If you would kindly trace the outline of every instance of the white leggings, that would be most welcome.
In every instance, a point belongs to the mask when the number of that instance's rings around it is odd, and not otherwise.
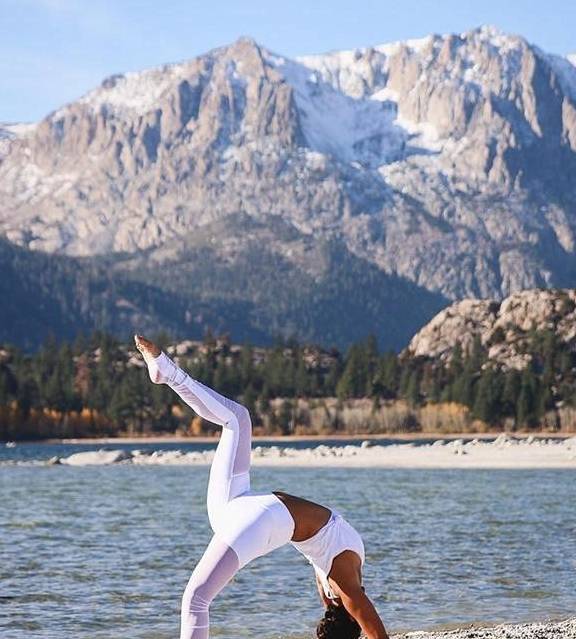
[[[207,639],[209,635],[209,605],[240,568],[255,558],[266,554],[290,541],[294,530],[294,521],[283,503],[273,493],[257,494],[250,492],[251,421],[248,409],[192,379],[163,353],[158,357],[148,361],[149,374],[154,383],[167,383],[200,417],[224,427],[211,465],[207,499],[208,516],[214,535],[205,552],[192,574],[183,595],[180,639]]]

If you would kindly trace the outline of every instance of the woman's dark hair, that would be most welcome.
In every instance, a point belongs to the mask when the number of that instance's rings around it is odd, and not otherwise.
[[[327,608],[323,617],[318,624],[316,631],[317,639],[357,639],[360,635],[361,631],[360,627],[343,606],[337,606],[330,604]]]

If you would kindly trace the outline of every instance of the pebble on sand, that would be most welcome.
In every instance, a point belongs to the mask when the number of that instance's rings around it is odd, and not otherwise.
[[[413,632],[401,635],[395,635],[393,639],[576,639],[576,617],[560,622],[533,623],[516,625],[501,625],[490,627],[474,627],[449,631],[429,632]]]

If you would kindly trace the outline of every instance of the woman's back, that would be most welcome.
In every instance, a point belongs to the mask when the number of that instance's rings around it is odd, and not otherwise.
[[[292,540],[298,542],[308,539],[317,533],[329,520],[332,512],[327,508],[321,505],[302,498],[279,491],[274,491],[274,493],[284,504],[289,511],[295,523],[295,528]]]

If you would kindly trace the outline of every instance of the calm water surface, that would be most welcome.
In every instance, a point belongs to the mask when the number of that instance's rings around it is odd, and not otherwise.
[[[252,481],[256,489],[284,489],[338,508],[363,534],[367,552],[365,586],[390,629],[397,631],[473,621],[515,621],[567,616],[576,611],[576,471],[518,471],[255,468]],[[190,573],[211,536],[205,511],[206,467],[126,466],[102,467],[0,467],[0,636],[4,639],[44,638],[171,639],[178,637],[179,599]],[[287,546],[247,566],[212,605],[212,636],[221,638],[258,637],[263,639],[310,637],[321,612],[310,566],[294,550]]]

